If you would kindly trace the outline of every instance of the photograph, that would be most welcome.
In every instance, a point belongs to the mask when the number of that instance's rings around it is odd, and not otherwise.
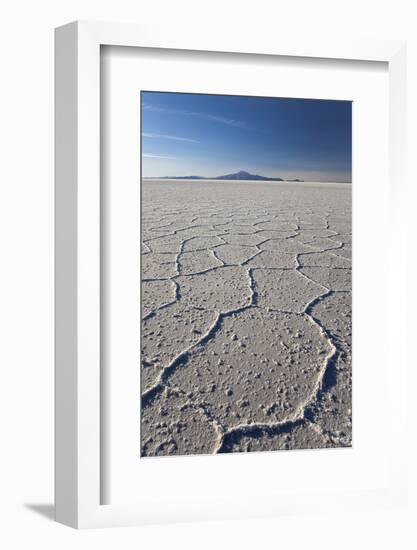
[[[352,102],[343,100],[268,97],[156,91],[139,92],[141,141],[138,160],[141,164],[140,200],[140,329],[140,458],[309,449],[352,447]]]

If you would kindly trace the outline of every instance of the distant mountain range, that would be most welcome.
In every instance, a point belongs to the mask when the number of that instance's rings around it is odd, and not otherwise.
[[[272,181],[283,181],[300,182],[304,181],[300,179],[284,180],[281,178],[273,178],[255,174],[251,174],[245,171],[238,171],[240,172],[209,178],[211,177],[195,176],[166,176],[159,178],[149,178],[152,179],[175,179],[198,180],[239,180]]]
[[[260,175],[255,174],[251,174],[245,171],[239,171],[239,172],[216,177],[213,179],[220,180],[245,180],[268,181],[283,181],[283,178],[272,178]]]

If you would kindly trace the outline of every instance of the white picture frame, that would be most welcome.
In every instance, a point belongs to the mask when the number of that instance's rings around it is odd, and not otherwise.
[[[256,33],[248,37],[244,31],[235,30],[213,35],[210,29],[198,28],[185,35],[168,28],[107,23],[75,22],[56,29],[56,359],[56,493],[55,500],[57,521],[78,528],[130,525],[160,521],[248,516],[247,506],[237,506],[232,514],[226,514],[220,502],[209,502],[190,517],[185,517],[177,508],[174,494],[159,519],[152,507],[147,510],[131,504],[101,504],[100,445],[101,418],[100,396],[100,46],[105,45],[215,52],[246,53],[264,55],[388,62],[389,78],[389,120],[390,188],[394,202],[392,215],[401,218],[402,190],[405,185],[404,167],[405,135],[405,46],[402,42],[376,41],[343,41],[329,43],[325,40],[294,39],[266,36]],[[395,442],[398,448],[384,491],[363,490],[360,494],[340,494],[332,506],[339,504],[343,508],[372,505],[377,501],[387,506],[405,499],[406,478],[402,466],[406,460],[400,433]],[[269,513],[306,512],[312,505],[322,507],[315,494],[306,495],[289,495],[284,502],[268,503]],[[396,372],[399,404],[406,384],[406,361],[400,350]],[[389,305],[391,315],[405,317],[404,300]],[[396,412],[398,424],[405,417],[405,409],[400,406]],[[398,249],[398,264],[405,251]],[[263,515],[261,509],[251,515]]]

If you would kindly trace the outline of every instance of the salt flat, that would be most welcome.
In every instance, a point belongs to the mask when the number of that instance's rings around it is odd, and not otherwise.
[[[141,333],[142,351],[141,384],[142,390],[141,443],[143,456],[351,446],[351,184],[190,180],[142,180],[142,329]]]

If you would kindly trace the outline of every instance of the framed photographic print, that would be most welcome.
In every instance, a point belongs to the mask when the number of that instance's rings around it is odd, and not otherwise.
[[[56,519],[75,528],[211,518],[255,517],[339,506],[343,510],[399,504],[404,499],[406,479],[401,466],[405,460],[402,430],[406,364],[398,344],[404,338],[405,306],[396,293],[396,283],[404,277],[403,250],[397,245],[403,176],[404,109],[404,44],[384,41],[324,43],[226,34],[214,38],[202,29],[183,38],[172,31],[114,24],[77,22],[56,30]],[[387,430],[395,430],[395,445],[384,446]],[[384,260],[387,269],[375,269]],[[397,392],[389,391],[394,379]]]

